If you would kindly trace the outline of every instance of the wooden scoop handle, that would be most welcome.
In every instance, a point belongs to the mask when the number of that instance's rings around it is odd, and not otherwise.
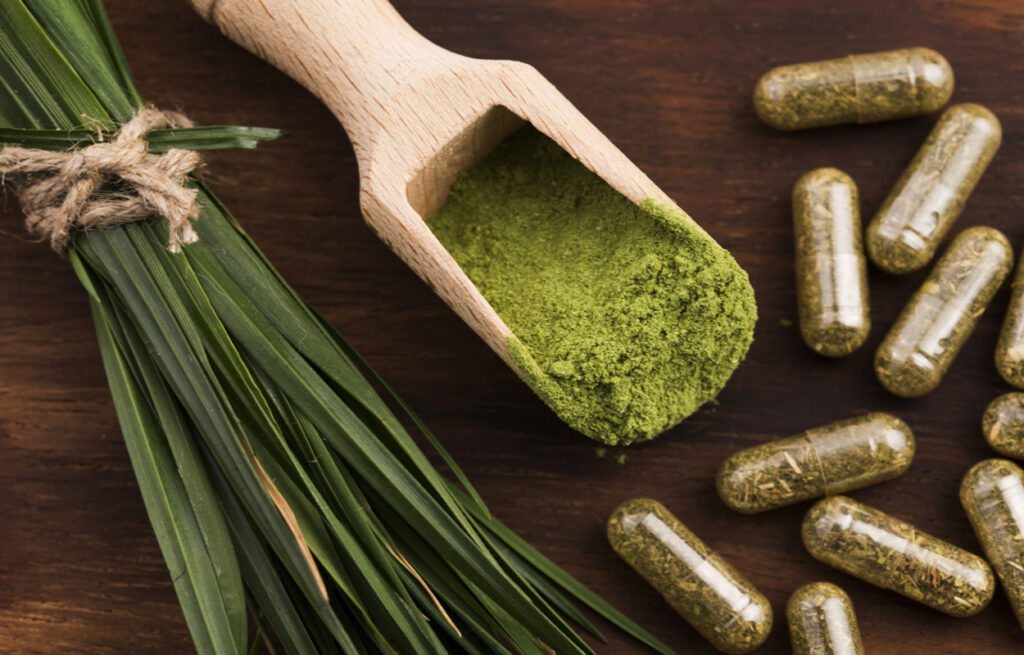
[[[411,74],[431,69],[447,68],[465,58],[440,48],[416,32],[386,0],[189,0],[195,9],[230,38],[291,76],[320,98],[342,122],[358,154],[362,155],[371,145],[373,131],[385,126],[387,102]]]
[[[523,374],[507,343],[514,334],[427,226],[426,220],[441,207],[458,172],[477,162],[526,120],[636,204],[650,198],[669,208],[675,205],[541,74],[522,62],[473,59],[437,47],[413,30],[386,0],[188,0],[198,12],[236,42],[295,78],[324,102],[342,122],[355,149],[360,171],[360,204],[367,223],[510,367]]]

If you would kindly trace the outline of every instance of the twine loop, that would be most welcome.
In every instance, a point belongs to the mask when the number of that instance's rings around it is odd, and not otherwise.
[[[193,123],[182,114],[146,106],[123,124],[111,140],[98,142],[80,149],[62,152],[9,146],[0,150],[0,176],[26,175],[13,187],[26,216],[26,227],[31,233],[49,241],[55,251],[64,254],[73,232],[104,228],[145,219],[156,214],[163,216],[169,229],[168,250],[179,252],[181,245],[195,242],[198,238],[190,222],[200,216],[196,190],[185,185],[187,176],[202,164],[201,156],[196,151],[172,149],[158,155],[149,151],[145,136],[153,129],[192,127]]]

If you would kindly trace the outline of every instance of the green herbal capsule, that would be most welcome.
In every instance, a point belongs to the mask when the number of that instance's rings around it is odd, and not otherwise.
[[[993,449],[1004,456],[1019,459],[1024,459],[1024,393],[1016,392],[1011,392],[998,397],[989,404],[984,413],[982,421],[982,430],[986,440]]]
[[[939,244],[963,209],[966,202],[1001,143],[1002,131],[998,120],[988,109],[976,104],[958,104],[946,110],[869,225],[866,236],[867,250],[872,262],[885,271],[896,274],[913,272],[925,266],[935,253]]]
[[[727,458],[719,470],[716,481],[719,495],[730,508],[741,513],[752,514],[827,495],[839,494],[897,477],[909,467],[915,452],[914,436],[908,426],[898,418],[884,413],[873,413],[810,429],[801,434],[740,451]]]
[[[616,552],[657,590],[684,619],[719,650],[732,654],[747,653],[761,645],[769,634],[773,620],[772,610],[767,600],[756,588],[702,542],[661,504],[650,499],[634,499],[624,503],[613,512],[608,524],[608,538]]]
[[[910,524],[843,496],[835,496],[818,502],[808,511],[802,526],[803,541],[811,555],[821,561],[872,584],[898,593],[955,617],[971,616],[982,610],[990,601],[994,592],[994,577],[987,563],[979,557],[935,537],[919,531]]]
[[[859,630],[850,597],[838,586],[825,582],[816,582],[801,587],[792,594],[788,602],[786,612],[794,655],[864,655]]]
[[[907,397],[921,396],[931,391],[938,385],[963,345],[973,331],[982,313],[1009,272],[1012,265],[1012,251],[1005,237],[997,230],[985,227],[974,227],[966,230],[956,237],[919,289],[909,301],[877,350],[874,363],[877,376],[884,387],[896,395]]]
[[[1024,470],[1008,460],[992,459],[978,463],[966,474],[960,489],[960,498],[984,552],[991,563],[1009,599],[1020,624],[1024,628]]]
[[[834,168],[820,168],[805,174],[796,184],[793,191],[793,205],[798,309],[801,333],[806,344],[820,354],[833,357],[848,355],[862,345],[870,330],[866,268],[861,231],[858,192],[855,183],[848,175]]]
[[[998,370],[1003,379],[1009,384],[1018,388],[1024,389],[1024,260],[1021,261],[1011,284],[1011,297],[996,348],[995,361]]]
[[[754,95],[754,105],[759,118],[770,126],[784,131],[848,123],[868,123],[913,116],[935,111],[947,102],[953,91],[954,79],[952,70],[945,58],[928,48],[910,48],[779,67],[765,74],[758,83]]]

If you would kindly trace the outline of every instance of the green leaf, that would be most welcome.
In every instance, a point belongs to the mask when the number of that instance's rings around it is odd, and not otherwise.
[[[230,541],[219,538],[224,528],[214,499],[210,495],[194,502],[193,497],[209,493],[209,486],[201,469],[187,469],[198,462],[183,458],[184,475],[179,476],[175,460],[163,435],[185,430],[171,408],[165,407],[159,418],[172,424],[159,422],[145,402],[147,395],[131,372],[127,360],[121,355],[112,327],[101,311],[93,311],[105,367],[127,446],[147,510],[169,569],[191,633],[199,653],[233,655],[243,652],[246,634],[244,596]]]
[[[161,371],[196,425],[198,431],[236,492],[263,527],[266,536],[278,555],[311,597],[320,597],[318,577],[310,570],[303,552],[262,483],[250,457],[246,437],[240,430],[233,410],[225,400],[224,390],[211,375],[204,352],[195,348],[198,338],[179,297],[148,248],[135,249],[136,244],[146,243],[140,232],[149,226],[137,222],[113,229],[83,233],[77,241],[86,261],[93,259],[105,269],[116,284],[115,289],[131,312],[132,319],[146,334]]]
[[[174,458],[174,467],[164,472],[166,476],[178,476],[190,504],[200,533],[201,542],[193,535],[186,534],[182,542],[189,547],[203,546],[210,554],[220,593],[220,604],[213,604],[205,612],[208,621],[223,622],[234,637],[236,650],[244,649],[247,630],[244,590],[234,551],[225,521],[220,512],[220,505],[199,455],[194,434],[180,408],[149,358],[145,345],[122,314],[119,321],[121,328],[121,343],[129,345],[137,374],[156,413],[158,424]],[[223,617],[217,616],[223,604]]]
[[[22,120],[17,123],[10,123],[11,127],[46,129],[73,128],[83,125],[87,117],[107,127],[113,126],[113,122],[103,105],[47,34],[22,0],[4,0],[0,5],[0,25],[3,29],[0,40],[0,79],[4,79],[4,86],[0,91],[0,107],[19,107]],[[14,116],[5,109],[4,119]]]
[[[151,152],[162,153],[174,148],[187,150],[254,149],[262,142],[278,138],[285,133],[277,129],[239,126],[201,126],[186,128],[169,128],[152,130],[145,137]],[[65,130],[39,130],[0,128],[0,144],[47,150],[66,151],[88,146],[100,141],[112,139],[115,133],[83,129]]]
[[[174,148],[189,150],[245,149],[254,149],[262,142],[276,139],[285,134],[283,131],[271,128],[238,126],[214,126],[183,128],[153,130],[147,136],[150,151],[158,153]]]
[[[31,9],[38,21],[52,40],[55,46],[64,56],[86,86],[91,90],[110,116],[120,120],[132,114],[138,105],[126,93],[120,73],[109,55],[103,35],[97,29],[95,18],[86,6],[75,0],[78,11],[68,11],[67,4],[70,0],[62,2],[31,2]]]
[[[137,108],[142,106],[143,102],[136,85],[129,66],[100,0],[81,0],[91,17],[97,31],[100,35],[108,56],[119,77],[121,88],[130,101],[131,106]],[[116,116],[123,121],[128,115]]]
[[[330,645],[315,636],[315,630],[309,630],[320,622],[330,631],[331,641],[347,653],[358,651],[354,637],[329,607],[324,605],[312,606],[304,603],[300,593],[293,595],[288,591],[290,575],[280,572],[280,562],[275,560],[274,554],[254,530],[248,517],[228,484],[221,475],[215,473],[214,478],[231,529],[234,536],[240,563],[248,587],[289,653],[331,653]]]

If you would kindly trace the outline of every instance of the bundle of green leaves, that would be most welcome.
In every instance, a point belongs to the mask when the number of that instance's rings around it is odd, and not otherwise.
[[[142,496],[199,653],[244,654],[253,636],[272,633],[271,641],[290,653],[591,653],[567,620],[600,637],[570,599],[582,603],[657,651],[669,649],[551,563],[494,518],[442,446],[349,345],[287,285],[203,183],[192,178],[203,210],[194,227],[200,238],[176,255],[167,251],[168,230],[158,218],[74,235],[67,255],[89,295],[108,380]],[[99,0],[0,0],[0,143],[63,150],[91,142],[97,132],[111,134],[143,105]],[[249,147],[277,132],[236,126],[162,130],[148,135],[151,149]],[[404,421],[444,460],[458,484],[440,475],[407,430]]]

